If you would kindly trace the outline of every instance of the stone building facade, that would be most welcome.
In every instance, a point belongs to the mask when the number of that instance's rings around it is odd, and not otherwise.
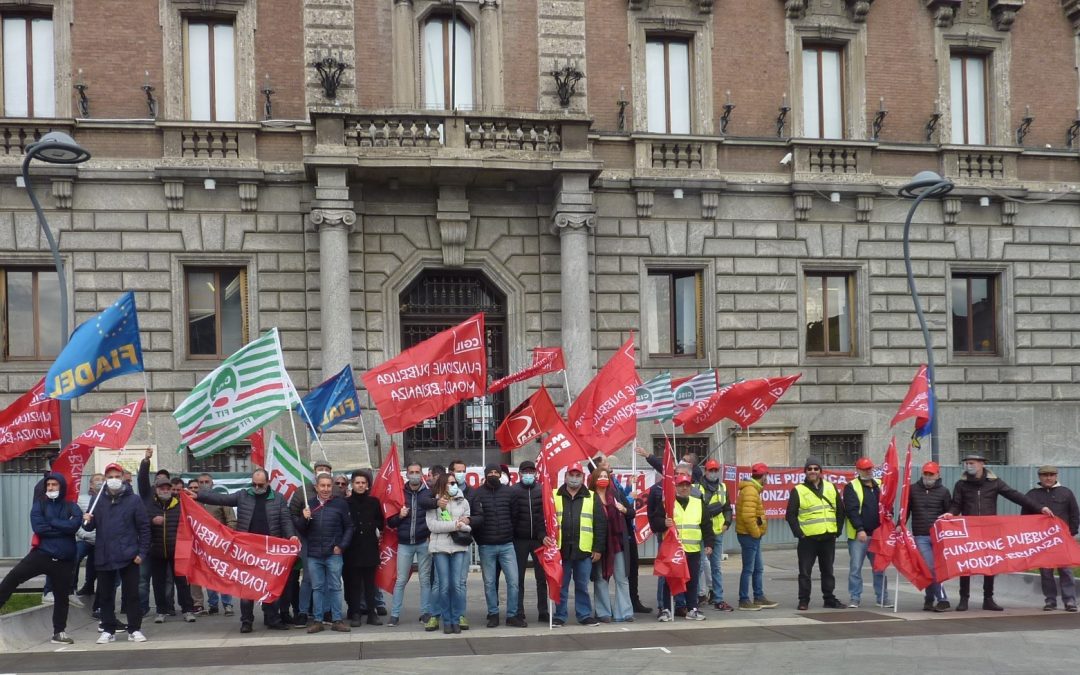
[[[802,372],[802,379],[749,434],[728,428],[683,443],[742,462],[799,463],[811,451],[836,464],[884,452],[891,418],[925,354],[905,276],[901,239],[910,202],[896,194],[915,172],[933,169],[956,183],[952,193],[921,205],[911,229],[912,264],[936,349],[941,461],[978,448],[1007,463],[1076,463],[1080,410],[1080,166],[1076,148],[1080,3],[1010,0],[233,0],[138,0],[120,11],[108,0],[0,0],[5,46],[4,115],[0,120],[0,267],[4,272],[0,390],[6,403],[33,385],[49,366],[49,252],[24,189],[15,180],[25,147],[51,128],[67,131],[94,156],[76,168],[34,163],[31,174],[67,263],[73,321],[85,321],[127,289],[136,291],[156,446],[171,450],[180,438],[169,413],[233,342],[278,326],[290,373],[301,394],[348,363],[359,373],[476,311],[486,311],[492,376],[523,368],[533,346],[563,346],[571,392],[578,392],[632,331],[636,334],[642,380],[669,369],[676,377],[715,367],[720,381]],[[376,463],[394,440],[424,464],[482,459],[478,407],[462,407],[405,435],[387,436],[373,410],[365,410],[366,447],[358,424],[341,425],[323,440],[338,467]],[[74,402],[76,431],[143,392],[140,377],[115,379]],[[491,402],[495,421],[538,383],[516,384]],[[332,93],[313,64],[329,57],[346,65]],[[247,469],[242,447],[211,466]],[[9,65],[23,53],[35,97]],[[191,458],[162,451],[165,466],[192,469]],[[40,82],[51,82],[52,108],[45,115],[25,103],[49,101]],[[639,443],[650,446],[660,430],[650,423],[639,426]],[[566,399],[562,377],[547,377],[558,403]],[[571,94],[556,79],[580,74]],[[193,349],[208,334],[218,343]]]

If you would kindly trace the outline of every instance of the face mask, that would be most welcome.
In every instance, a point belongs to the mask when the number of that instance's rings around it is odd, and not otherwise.
[[[109,490],[116,491],[120,490],[122,483],[121,479],[117,478],[110,478],[105,481],[106,485]]]
[[[172,497],[172,493],[171,489],[167,490],[161,490],[157,491],[158,498],[164,501],[169,499]]]
[[[964,474],[971,476],[975,476],[977,473],[977,467],[973,464],[965,464],[964,469]]]
[[[490,487],[495,487],[500,485],[500,478],[497,476],[488,476],[485,480],[486,484]]]
[[[536,477],[535,474],[527,473],[525,474],[521,474],[521,481],[523,485],[529,486],[534,485]]]
[[[421,483],[421,474],[408,474],[408,481],[411,485],[415,486]]]
[[[599,478],[596,482],[597,488],[606,489],[610,484],[610,479],[606,478]]]
[[[936,485],[939,479],[937,478],[931,478],[923,477],[923,481],[926,487],[932,487]]]
[[[505,474],[501,474],[499,480],[501,485],[509,485],[509,477]]]
[[[253,486],[253,490],[254,494],[259,495],[263,495],[267,493],[268,487],[264,485],[259,485],[257,486]]]
[[[60,493],[57,489],[57,491],[48,491],[45,493],[47,498],[51,500],[54,500],[60,497]]]
[[[91,483],[91,490],[95,491],[99,491],[101,488],[103,484],[104,483],[100,481],[96,481]]]
[[[706,473],[707,479],[711,481],[715,481],[719,480],[720,476],[720,471],[710,471]]]
[[[455,472],[454,476],[458,482],[459,488],[460,490],[460,486],[465,484],[466,480],[466,476],[465,472]]]
[[[448,492],[449,496],[454,497],[458,496],[460,492],[459,488],[457,484],[448,485]]]
[[[574,489],[580,488],[583,482],[583,478],[579,476],[575,476],[571,477],[569,475],[566,479],[567,486]]]

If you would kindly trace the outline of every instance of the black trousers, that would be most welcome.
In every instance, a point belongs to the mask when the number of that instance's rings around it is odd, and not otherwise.
[[[635,608],[642,605],[639,596],[638,588],[639,562],[639,555],[635,537],[635,533],[630,531],[630,544],[625,550],[626,573],[628,578],[630,600]]]
[[[376,567],[350,567],[344,576],[345,586],[345,596],[347,600],[350,618],[361,615],[360,607],[365,607],[367,616],[377,616],[375,593],[375,579]]]
[[[158,558],[151,555],[150,562],[151,578],[155,600],[155,606],[158,608],[170,606],[166,596],[168,575],[171,573],[175,583],[177,598],[183,613],[194,612],[194,605],[187,579],[175,573],[173,558]]]
[[[799,539],[797,545],[798,567],[798,598],[800,603],[809,603],[811,594],[811,577],[815,561],[818,565],[821,579],[821,589],[823,598],[826,602],[836,600],[834,593],[835,585],[834,568],[835,548],[835,538],[831,536],[818,538],[804,537]]]
[[[276,625],[281,623],[281,619],[280,610],[282,606],[283,597],[272,603],[263,602],[261,605],[263,616],[263,624],[266,626]],[[254,601],[250,600],[240,600],[241,623],[254,623]]]
[[[983,590],[984,598],[992,598],[994,593],[995,576],[991,575],[983,575]],[[970,597],[971,576],[960,576],[960,594],[961,598],[966,599]]]
[[[72,590],[74,561],[55,559],[35,547],[0,581],[0,608],[4,605],[19,586],[34,577],[44,574],[51,583],[55,600],[52,619],[54,634],[65,631],[69,610],[69,596]]]
[[[115,634],[117,627],[115,608],[115,587],[117,578],[120,579],[122,607],[127,619],[127,629],[129,633],[141,629],[142,614],[139,595],[140,566],[132,562],[123,568],[114,570],[97,570],[97,590],[96,603],[101,611],[101,623],[104,631]]]
[[[535,549],[541,547],[543,542],[539,540],[514,539],[513,544],[515,552],[518,570],[518,599],[517,616],[521,618],[525,616],[524,609],[526,564],[530,556],[532,557],[537,597],[538,615],[548,615],[547,579],[542,567],[539,562],[535,553]]]

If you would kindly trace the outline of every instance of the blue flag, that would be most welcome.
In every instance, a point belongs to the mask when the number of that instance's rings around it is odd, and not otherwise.
[[[100,383],[121,375],[144,370],[134,293],[129,290],[100,314],[78,326],[72,334],[68,343],[48,371],[45,381],[49,397],[57,399],[73,399],[96,388]]]
[[[313,439],[317,433],[322,433],[342,421],[360,416],[360,405],[351,366],[346,365],[339,373],[319,385],[302,399],[302,406],[298,404],[295,409],[305,421]]]

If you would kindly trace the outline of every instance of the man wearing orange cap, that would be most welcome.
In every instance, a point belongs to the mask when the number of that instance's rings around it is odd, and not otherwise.
[[[865,559],[869,558],[872,567],[874,556],[868,550],[871,537],[880,524],[879,511],[880,493],[880,482],[872,476],[873,464],[869,458],[864,457],[857,460],[856,465],[857,477],[845,487],[843,499],[846,514],[849,560],[849,591],[850,597],[849,608],[859,608],[863,586],[862,571]],[[888,597],[887,579],[884,572],[873,571],[873,584],[876,604],[881,607],[891,607]]]
[[[732,522],[732,509],[729,501],[725,484],[721,479],[721,466],[717,460],[709,459],[705,464],[704,474],[698,484],[702,497],[707,516],[710,520],[715,539],[715,543],[710,554],[701,556],[699,592],[703,594],[708,586],[709,590],[708,602],[717,610],[724,611],[735,611],[724,599],[723,584],[721,566],[723,555],[722,537]]]
[[[573,577],[575,594],[574,601],[576,618],[579,624],[586,626],[596,626],[600,622],[594,617],[589,591],[589,586],[593,562],[599,561],[606,549],[607,533],[607,522],[602,506],[584,483],[584,472],[581,464],[575,463],[567,467],[564,484],[556,492],[554,498],[559,529],[555,540],[545,536],[544,542],[546,546],[557,545],[562,556],[563,574],[560,601],[554,611],[553,626],[560,627],[566,624],[568,617],[570,583]]]
[[[949,491],[940,481],[940,469],[938,463],[930,461],[922,466],[922,478],[911,486],[908,504],[908,513],[915,542],[931,573],[934,574],[934,559],[930,533],[936,519],[947,511],[951,504],[951,496]],[[924,604],[923,611],[946,612],[951,606],[943,585],[935,582],[925,589]]]

